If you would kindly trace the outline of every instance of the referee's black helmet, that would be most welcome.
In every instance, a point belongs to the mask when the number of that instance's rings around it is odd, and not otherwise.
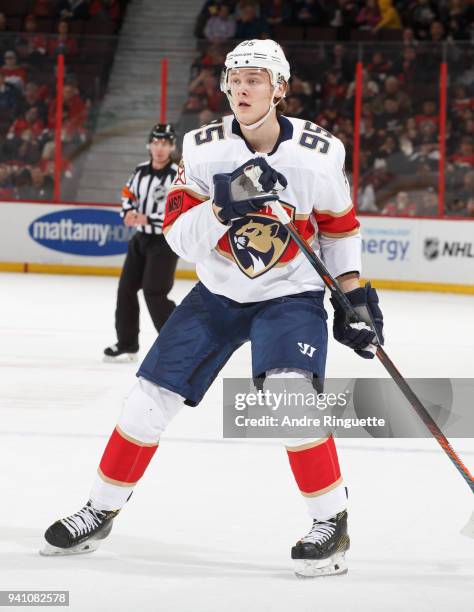
[[[176,138],[176,134],[173,125],[169,123],[164,124],[160,123],[154,126],[151,131],[149,136],[148,143],[150,143],[154,140],[159,139],[164,139],[168,140],[173,143],[175,142]]]

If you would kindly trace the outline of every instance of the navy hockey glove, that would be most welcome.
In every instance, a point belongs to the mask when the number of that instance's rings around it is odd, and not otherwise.
[[[267,202],[279,200],[278,195],[267,193],[275,189],[281,189],[287,187],[287,180],[283,175],[272,168],[264,158],[253,158],[231,173],[223,173],[214,175],[213,179],[214,187],[214,204],[222,209],[218,214],[222,221],[229,222],[242,217],[248,213],[257,211],[265,206]],[[255,186],[251,179],[247,177],[244,171],[250,167],[256,167],[260,170],[258,178],[258,187]]]
[[[349,323],[346,318],[345,312],[336,302],[331,296],[330,300],[334,308],[333,333],[335,339],[355,350],[357,354],[364,358],[369,359],[373,358],[375,353],[372,343],[377,339],[378,344],[383,345],[384,341],[383,332],[383,316],[379,306],[379,300],[375,289],[371,287],[370,282],[363,287],[344,293],[364,323]]]

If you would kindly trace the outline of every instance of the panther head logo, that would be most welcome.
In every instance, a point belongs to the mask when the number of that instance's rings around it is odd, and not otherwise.
[[[244,273],[250,278],[254,278],[266,272],[276,264],[284,252],[289,242],[289,235],[284,227],[275,218],[262,214],[249,214],[233,224],[229,234],[231,249],[236,262]],[[294,212],[293,209],[287,212]]]

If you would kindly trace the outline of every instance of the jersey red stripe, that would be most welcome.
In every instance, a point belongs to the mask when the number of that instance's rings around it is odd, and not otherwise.
[[[341,234],[351,232],[360,226],[353,207],[351,207],[349,211],[343,215],[339,216],[334,216],[330,214],[314,212],[319,231],[324,234]]]

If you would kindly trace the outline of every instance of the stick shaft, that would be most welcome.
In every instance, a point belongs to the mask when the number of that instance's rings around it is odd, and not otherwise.
[[[449,442],[407,382],[384,350],[382,346],[378,345],[376,355],[399,388],[412,407],[425,424],[458,471],[467,483],[474,494],[474,479],[470,472],[461,460]],[[360,318],[346,296],[321,260],[310,245],[299,233],[297,229],[279,202],[270,203],[275,214],[284,225],[291,236],[331,292],[333,297],[345,312],[349,322],[359,322]]]

